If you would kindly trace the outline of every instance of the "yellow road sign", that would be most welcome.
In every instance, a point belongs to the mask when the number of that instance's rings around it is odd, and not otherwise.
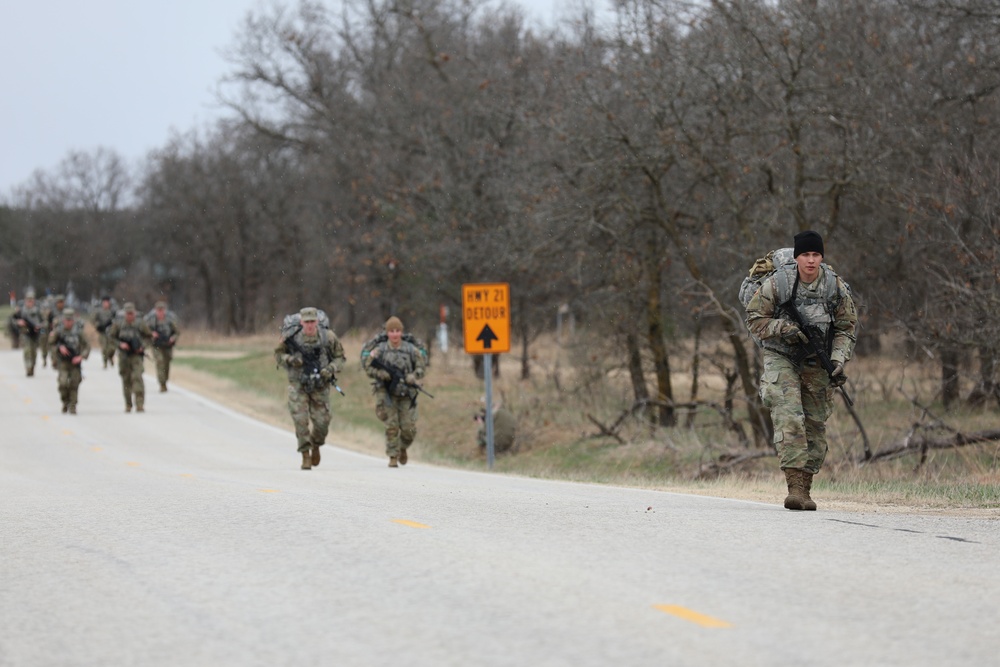
[[[484,283],[480,284],[462,284],[463,323],[465,351],[470,354],[496,354],[510,351],[510,306],[509,283]]]

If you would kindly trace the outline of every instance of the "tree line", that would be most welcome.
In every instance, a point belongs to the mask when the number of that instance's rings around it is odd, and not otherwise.
[[[306,303],[327,307],[337,330],[374,326],[395,312],[417,331],[433,326],[442,303],[458,313],[462,282],[509,282],[521,374],[530,374],[530,345],[567,306],[586,329],[601,334],[631,379],[636,400],[658,405],[658,423],[674,423],[670,340],[713,333],[726,342],[720,358],[733,392],[749,397],[756,436],[766,438],[766,419],[755,399],[757,376],[735,293],[752,260],[808,228],[824,234],[828,261],[850,282],[862,307],[859,354],[877,352],[881,333],[901,332],[913,351],[941,363],[943,399],[954,403],[966,359],[976,361],[974,402],[998,401],[997,357],[1000,335],[1000,226],[998,220],[1000,0],[615,0],[609,15],[584,11],[550,29],[530,25],[517,7],[460,0],[349,0],[335,10],[320,1],[304,1],[249,13],[226,51],[231,70],[219,86],[219,97],[232,113],[212,127],[178,134],[131,172],[111,149],[71,154],[53,170],[36,172],[0,211],[0,275],[7,284],[40,287],[72,280],[81,294],[166,295],[187,320],[226,333],[252,332]]]

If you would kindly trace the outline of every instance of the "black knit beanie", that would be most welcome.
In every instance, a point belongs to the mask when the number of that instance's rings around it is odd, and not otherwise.
[[[823,239],[816,231],[804,231],[794,236],[794,252],[793,256],[797,257],[801,254],[807,252],[817,252],[821,255],[824,255]]]

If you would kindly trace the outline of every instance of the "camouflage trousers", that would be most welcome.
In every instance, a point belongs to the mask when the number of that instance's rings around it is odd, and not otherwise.
[[[310,450],[313,445],[322,446],[325,442],[331,420],[330,401],[330,390],[328,386],[320,390],[307,392],[299,385],[291,383],[288,387],[288,406],[294,425],[297,441],[297,448],[300,452]]]
[[[115,341],[109,337],[106,333],[98,333],[99,345],[102,352],[102,360],[105,367],[110,363],[113,363],[113,359],[117,349]]]
[[[375,412],[377,416],[385,425],[386,455],[392,457],[398,457],[401,450],[409,447],[415,439],[416,434],[417,410],[416,403],[409,396],[399,397],[392,397],[380,386],[375,392],[376,400]]]
[[[83,379],[81,365],[74,365],[67,361],[60,360],[58,364],[58,388],[61,400],[64,408],[71,408],[75,410],[78,398],[78,388]]]
[[[47,366],[49,351],[49,347],[48,332],[43,331],[39,338],[39,349],[43,367]],[[54,361],[52,366],[55,367]]]
[[[157,378],[161,387],[166,385],[169,378],[169,374],[173,347],[153,347],[153,354],[157,371]]]
[[[808,360],[799,365],[780,354],[766,350],[763,354],[764,365],[760,388],[760,393],[764,406],[769,408],[774,429],[774,443],[779,457],[781,469],[792,468],[802,469],[813,474],[818,473],[824,462],[828,449],[825,423],[832,413],[833,405],[833,391],[826,371],[813,360]]]
[[[34,373],[38,352],[39,342],[38,338],[33,338],[30,336],[22,334],[21,339],[23,350],[23,355],[25,371],[30,374]]]
[[[124,398],[126,407],[131,408],[133,404],[133,395],[135,407],[141,409],[144,405],[144,382],[143,377],[145,356],[137,354],[130,354],[123,352],[119,356],[118,372],[121,378]]]

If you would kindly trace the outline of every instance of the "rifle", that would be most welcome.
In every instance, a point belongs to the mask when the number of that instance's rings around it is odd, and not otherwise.
[[[71,361],[80,354],[74,346],[72,346],[59,336],[56,342],[56,348],[60,357],[67,361]],[[65,355],[59,349],[59,347],[65,347],[69,354]]]
[[[166,329],[166,336],[164,333],[163,325],[155,324],[151,329],[159,335],[153,339],[153,345],[157,348],[166,348],[173,347],[174,341],[170,341],[170,331],[168,326]]]
[[[410,384],[405,381],[405,376],[402,371],[393,366],[389,365],[382,361],[379,357],[371,356],[369,358],[371,367],[388,372],[391,380],[383,381],[390,396],[394,395],[397,388],[400,383],[413,388],[433,399],[435,397],[425,390],[420,385],[414,384]],[[415,403],[415,396],[413,400]]]
[[[95,329],[100,333],[105,334],[112,325],[115,319],[112,317],[102,324],[95,325]]]
[[[294,338],[302,329],[301,324],[282,340],[289,354],[297,354],[303,358],[303,373],[301,384],[304,390],[310,393],[321,389],[328,383],[340,394],[346,398],[346,395],[338,384],[335,375],[328,381],[321,376],[320,362],[321,352],[319,348],[315,348],[311,351],[304,350]]]
[[[35,321],[22,312],[16,318],[24,321],[27,329],[27,335],[33,339],[37,339],[41,330],[41,325],[34,322]]]
[[[119,341],[126,344],[129,348],[125,352],[130,356],[146,356],[141,340],[138,336],[122,336],[119,332],[118,339]]]
[[[853,407],[854,403],[844,387],[847,378],[843,371],[835,379],[833,375],[835,366],[826,351],[826,339],[818,327],[814,325],[807,325],[793,303],[794,295],[793,290],[793,297],[779,307],[788,312],[800,329],[806,336],[808,340],[803,344],[808,352],[817,358],[821,365],[826,371],[831,381],[839,390],[848,406]]]

